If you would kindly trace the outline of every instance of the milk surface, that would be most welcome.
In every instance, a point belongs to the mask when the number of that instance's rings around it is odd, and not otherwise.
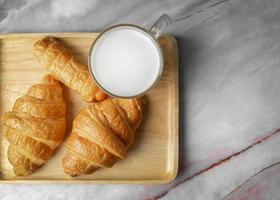
[[[104,33],[98,40],[93,47],[90,60],[91,64],[91,69],[95,77],[95,78],[104,89],[113,94],[126,97],[133,96],[142,93],[154,83],[160,71],[160,61],[159,52],[154,43],[147,34],[144,33],[135,28],[119,27]]]

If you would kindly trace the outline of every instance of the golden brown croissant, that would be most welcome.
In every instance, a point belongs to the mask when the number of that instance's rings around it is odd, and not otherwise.
[[[61,144],[66,130],[66,105],[63,98],[62,89],[58,81],[49,75],[47,75],[43,78],[44,82],[43,84],[37,84],[32,86],[25,95],[16,100],[16,101],[11,112],[5,113],[2,117],[3,124],[7,127],[6,138],[10,144],[8,148],[8,159],[12,166],[15,174],[19,176],[25,176],[31,174],[40,166],[48,161],[54,153],[55,148]]]
[[[63,160],[64,172],[72,176],[86,174],[90,174],[100,168],[111,167],[117,160],[125,158],[127,154],[127,150],[134,142],[134,134],[141,122],[144,108],[145,102],[143,98],[125,99],[117,99],[109,98],[101,102],[95,103],[80,111],[80,112],[74,119],[72,132],[67,140],[67,153]]]
[[[38,61],[46,67],[49,72],[57,79],[64,83],[68,87],[72,89],[82,97],[85,101],[90,102],[100,101],[106,98],[107,96],[103,91],[99,89],[92,79],[88,71],[87,66],[82,64],[77,61],[72,53],[67,49],[58,40],[53,37],[46,37],[34,43],[34,54]]]

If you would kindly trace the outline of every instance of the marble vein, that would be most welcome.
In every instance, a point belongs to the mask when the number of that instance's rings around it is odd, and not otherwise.
[[[253,185],[253,193],[251,195],[249,192],[249,195],[245,193],[245,195],[244,194],[243,190],[242,193],[240,191],[245,187],[248,185],[252,185],[252,183],[253,181],[261,176],[265,176],[265,174],[270,172],[271,171],[275,169],[273,168],[279,169],[280,165],[280,161],[279,161],[275,163],[274,163],[267,167],[266,167],[251,177],[239,186],[236,188],[231,192],[223,198],[223,200],[236,199],[238,198],[234,197],[233,199],[233,196],[242,195],[247,196],[249,198],[253,198],[254,196],[259,194],[257,191],[255,194],[255,188],[258,189],[258,188]],[[278,169],[277,172],[278,173],[273,173],[273,175],[278,175],[279,171]],[[266,178],[270,178],[269,176],[267,177],[263,177]],[[250,187],[250,190],[248,191],[252,191]],[[274,198],[276,198],[275,196]],[[239,198],[240,200],[240,197]]]
[[[168,190],[163,192],[160,194],[154,197],[154,199],[159,199],[165,196],[166,195],[175,188],[181,184],[182,184],[203,173],[207,173],[207,171],[224,164],[224,162],[227,162],[234,157],[236,157],[254,147],[254,146],[262,143],[269,139],[276,134],[280,134],[280,129],[277,130],[271,134],[268,135],[262,138],[261,138],[254,143],[242,150],[231,155],[230,156],[223,159],[200,171],[193,175],[185,179],[178,183]],[[277,162],[261,170],[256,174],[251,177],[248,178],[245,182],[240,185],[242,185],[250,180],[254,177],[266,170],[274,166],[275,165],[279,164],[278,160]],[[240,186],[233,191],[227,195],[227,196],[232,193],[236,190],[238,190]]]

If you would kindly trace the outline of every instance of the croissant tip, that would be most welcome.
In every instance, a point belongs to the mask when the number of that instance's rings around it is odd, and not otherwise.
[[[47,45],[51,43],[56,41],[58,40],[54,37],[50,36],[47,36],[37,41],[33,44],[33,46],[36,50],[36,48],[42,46],[40,45],[44,45],[49,46]]]
[[[95,97],[94,101],[97,102],[99,102],[107,98],[109,96],[107,94],[100,90],[100,92],[99,90],[96,94],[95,92]]]
[[[52,42],[50,41],[54,41],[57,39],[55,37],[51,36],[46,36],[40,40],[38,41],[50,42],[48,41]]]
[[[52,84],[56,83],[59,83],[59,81],[54,78],[51,74],[46,74],[48,75],[44,75],[42,79],[43,79],[43,82],[48,83],[54,83]]]

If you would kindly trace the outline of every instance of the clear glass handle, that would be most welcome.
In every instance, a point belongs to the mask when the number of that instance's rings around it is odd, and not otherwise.
[[[162,34],[165,29],[166,31],[167,26],[171,23],[171,19],[167,14],[163,14],[155,23],[150,29],[150,31],[152,34],[156,39]]]

